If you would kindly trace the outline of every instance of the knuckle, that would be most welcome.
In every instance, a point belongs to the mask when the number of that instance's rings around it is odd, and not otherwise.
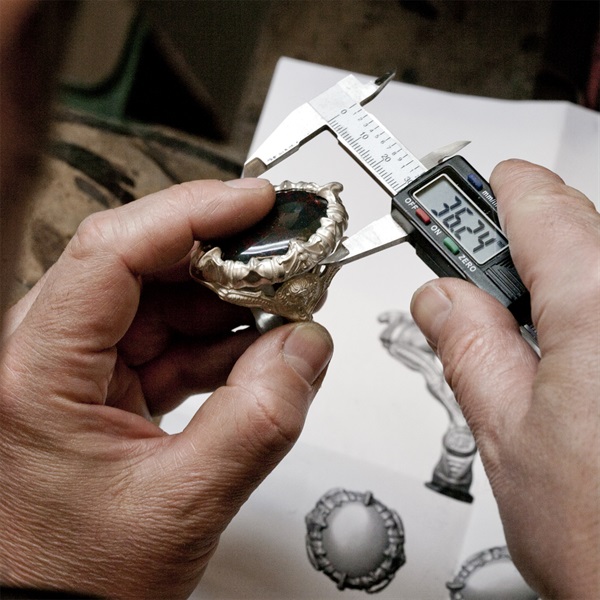
[[[494,346],[490,342],[490,336],[497,336],[497,329],[492,325],[473,325],[462,330],[460,335],[454,336],[450,339],[443,340],[438,349],[441,360],[444,366],[444,374],[448,383],[458,398],[469,395],[471,384],[473,380],[472,374],[475,369],[484,370],[489,362],[487,358],[488,348]]]
[[[517,405],[513,402],[518,397],[520,410],[526,408],[526,380],[515,381],[515,374],[522,369],[521,373],[530,372],[534,369],[533,359],[528,346],[516,343],[519,338],[516,322],[507,319],[507,315],[499,314],[495,317],[488,314],[488,320],[479,322],[465,319],[458,330],[450,328],[442,333],[438,353],[443,364],[445,378],[452,390],[467,422],[476,437],[480,451],[489,457],[495,455],[499,432],[507,432],[507,421]]]
[[[444,373],[447,380],[452,389],[456,389],[463,375],[465,364],[469,364],[472,356],[476,354],[481,345],[481,338],[475,330],[471,330],[460,336],[453,339],[447,343],[439,346],[440,357],[444,366]]]
[[[173,185],[169,190],[169,194],[165,201],[174,206],[182,204],[186,204],[193,207],[196,197],[195,190],[189,182],[183,182]]]
[[[110,210],[94,213],[85,218],[80,224],[68,247],[68,249],[72,256],[76,258],[85,258],[97,252],[104,247],[110,246],[113,228],[112,222],[117,211]]]
[[[292,401],[285,401],[281,391],[264,390],[260,393],[256,393],[246,390],[245,394],[253,406],[252,419],[247,437],[247,441],[252,452],[258,455],[276,455],[286,451],[293,445],[300,435],[304,419]],[[278,394],[279,398],[275,402],[273,394]]]
[[[216,181],[210,180],[204,180],[200,186],[197,182],[184,182],[177,184],[171,188],[171,192],[169,200],[175,208],[178,205],[185,204],[191,208],[201,205],[205,208],[210,208],[211,205],[218,204],[220,198],[219,189]]]

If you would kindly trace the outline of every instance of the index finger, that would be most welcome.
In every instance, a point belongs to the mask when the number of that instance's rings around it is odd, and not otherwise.
[[[26,318],[40,335],[58,345],[62,339],[68,346],[78,341],[81,349],[102,349],[112,347],[122,336],[129,326],[137,308],[142,276],[163,270],[183,259],[191,249],[195,239],[207,239],[234,233],[250,226],[264,216],[273,205],[274,189],[266,180],[249,179],[226,183],[218,181],[195,181],[172,187],[113,210],[96,213],[84,221],[62,255],[53,267]]]
[[[592,202],[580,192],[564,183],[559,176],[542,167],[521,160],[510,160],[501,163],[494,169],[490,181],[498,200],[499,217],[504,231],[509,241],[514,264],[531,295],[533,321],[538,330],[541,350],[560,344],[567,343],[575,337],[589,332],[590,320],[597,317],[600,288],[600,216]]]

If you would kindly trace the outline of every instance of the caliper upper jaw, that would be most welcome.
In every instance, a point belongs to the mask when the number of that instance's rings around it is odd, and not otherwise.
[[[305,143],[317,135],[327,127],[327,123],[311,105],[311,101],[302,105],[290,113],[257,149],[248,158],[242,172],[242,177],[258,177],[266,171],[294,153]],[[335,89],[351,97],[362,105],[374,98],[392,79],[395,73],[391,71],[376,79],[365,83],[360,82],[354,75],[348,75],[325,92],[318,95],[329,94]]]
[[[364,83],[359,82],[357,78],[351,75],[337,83],[345,92],[356,100],[362,105],[366,104],[376,97],[395,76],[395,71],[390,71],[374,80]],[[343,84],[351,78],[356,82],[355,87],[355,93],[349,86],[347,87]]]
[[[243,168],[241,178],[256,178],[261,176],[268,168],[262,160],[258,156],[250,159],[245,163]]]
[[[294,153],[305,143],[325,128],[326,124],[323,118],[307,103],[292,111],[256,150],[251,154],[246,162],[242,173],[242,177],[255,177],[260,175]]]
[[[439,148],[429,153],[420,159],[420,161],[426,169],[430,169],[456,154],[471,142],[469,141],[457,141]]]

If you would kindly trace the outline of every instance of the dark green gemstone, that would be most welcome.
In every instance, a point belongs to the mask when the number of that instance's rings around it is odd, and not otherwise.
[[[328,201],[313,193],[300,190],[277,191],[275,205],[268,215],[253,227],[238,235],[216,243],[222,250],[222,259],[227,260],[247,262],[253,257],[262,258],[287,254],[291,239],[306,241],[320,228],[320,219],[326,216]]]

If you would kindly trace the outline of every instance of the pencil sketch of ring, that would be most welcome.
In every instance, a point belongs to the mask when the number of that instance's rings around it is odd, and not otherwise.
[[[390,584],[398,570],[405,562],[404,543],[405,539],[403,522],[397,512],[389,508],[375,498],[371,492],[357,492],[335,487],[323,495],[312,510],[305,516],[306,530],[305,544],[309,560],[315,569],[322,572],[335,582],[339,590],[355,589],[373,593],[379,592]]]
[[[537,600],[538,594],[531,589],[516,569],[513,563],[507,546],[495,546],[483,550],[469,557],[462,565],[452,581],[445,583],[451,600],[467,600],[467,598],[510,598],[516,600]],[[481,576],[481,571],[488,571],[492,571]]]
[[[343,186],[335,182],[320,186],[314,183],[285,181],[275,187],[276,195],[275,205],[268,215],[252,228],[241,234],[217,243],[200,243],[192,255],[190,270],[192,277],[214,291],[223,300],[262,311],[294,321],[311,320],[314,312],[339,266],[321,266],[319,263],[333,253],[342,239],[348,223],[348,216],[339,196]]]

